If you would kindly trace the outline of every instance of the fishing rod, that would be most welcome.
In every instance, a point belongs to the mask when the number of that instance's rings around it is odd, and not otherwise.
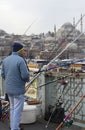
[[[77,35],[77,38],[72,41],[74,42],[72,42],[63,49],[59,54],[46,65],[44,66],[43,67],[42,69],[41,67],[41,71],[44,70],[48,69],[47,68],[47,66],[48,66],[60,56],[65,50],[75,42],[78,38],[84,34],[85,33],[81,33],[81,35],[80,33],[78,37]],[[32,83],[41,73],[40,71],[39,73],[35,75],[32,79],[26,86],[26,87],[30,88],[29,87]]]
[[[73,44],[78,38],[82,36],[85,32],[82,33],[78,35],[80,36],[78,36],[69,44],[62,50],[59,54],[46,65],[41,68],[41,72],[43,70],[46,70],[48,66],[60,56],[63,52],[67,50],[67,48]],[[29,88],[29,87],[33,82],[41,73],[40,71],[39,73],[35,75],[32,79],[33,80],[30,80],[28,84],[25,86]]]
[[[56,57],[47,64],[48,65],[52,63],[54,61],[64,52],[77,40],[78,40],[78,38],[82,36],[85,32],[83,32],[78,35],[80,36],[78,36],[69,44],[59,53]]]
[[[64,67],[68,66],[72,64],[74,64],[78,62],[82,62],[85,61],[84,59],[80,59],[82,60],[71,61],[71,62],[64,63],[58,66],[59,65],[55,66],[54,66],[45,70],[40,70],[34,77],[31,81],[32,83],[42,72],[46,72],[57,68],[61,67],[65,66]],[[48,82],[39,86],[40,87],[47,85],[54,82],[58,81],[58,79],[55,79],[55,80]],[[27,85],[29,86],[28,83]],[[65,78],[65,77],[64,76],[64,78]],[[35,78],[35,79],[34,80],[34,78]],[[30,84],[30,83],[29,82],[29,84]]]
[[[73,32],[75,27],[76,28],[79,23],[81,20],[81,18],[80,18],[75,25],[74,28],[71,28],[73,29],[69,32],[68,33],[65,37],[64,40],[68,37],[71,32],[72,34],[72,30]],[[53,47],[53,49],[49,57],[50,58],[52,54],[56,48],[57,47]],[[61,47],[61,44],[59,49],[58,47],[58,51],[57,49],[58,52]],[[85,14],[81,17],[83,18],[85,15]]]
[[[56,79],[46,83],[39,86],[38,88],[39,88],[46,85],[50,84],[54,82],[62,80],[64,78],[64,79],[68,76],[64,76],[64,77],[62,75],[61,79]],[[65,83],[66,84],[67,84],[66,80]],[[62,82],[58,82],[61,83],[62,85]]]
[[[65,123],[66,125],[66,123],[70,118],[73,113],[78,106],[83,100],[85,97],[85,95],[83,95],[76,104],[70,111],[69,114],[67,114],[62,122],[57,126],[56,130],[59,130]]]
[[[64,67],[68,66],[72,64],[74,64],[78,62],[84,62],[85,60],[85,59],[79,59],[81,60],[71,61],[70,61],[66,63],[62,63],[62,65],[60,62],[60,65],[56,65],[47,69],[43,70],[38,70],[40,71],[36,73],[47,72],[49,71],[60,67]]]
[[[71,43],[71,44],[68,45],[64,48],[66,49],[64,49],[52,60],[47,64],[47,66],[60,56],[63,52],[75,42],[78,38],[84,34],[85,33],[81,33],[81,34],[78,35],[80,36],[76,36],[78,37],[74,39]],[[29,82],[27,86],[29,86],[40,74],[38,72],[37,76],[36,74],[34,78],[33,76],[33,79]],[[81,18],[76,24],[75,26],[78,26],[76,25],[80,22]],[[44,69],[43,67],[41,70],[46,69],[46,65]],[[81,16],[84,17],[85,15]]]
[[[61,67],[63,67],[64,65],[64,67],[68,66],[72,64],[74,64],[78,62],[84,62],[85,60],[85,59],[80,59],[82,60],[73,61],[61,64],[62,65],[52,67],[46,70],[38,71],[40,72],[44,72],[45,71],[46,72],[51,70],[54,69]],[[60,79],[57,79],[53,80],[44,84],[40,85],[39,88],[43,86],[47,85],[54,82],[58,81]],[[64,76],[64,78],[66,77],[68,76]],[[63,78],[63,77],[62,76],[62,78]]]
[[[25,31],[23,35],[25,35],[27,32],[35,22],[37,20],[35,19],[28,27]]]
[[[33,81],[43,72],[47,72],[54,69],[61,67],[65,67],[70,65],[73,64],[77,63],[78,62],[84,62],[85,60],[85,59],[79,59],[81,60],[73,61],[61,64],[58,66],[58,65],[44,70],[40,70],[34,77],[29,83],[28,85],[27,83],[26,90],[30,87],[30,83],[31,81],[31,85]],[[54,80],[41,85],[38,87],[41,87],[48,84],[52,83],[57,81],[59,79],[55,80]],[[35,79],[34,80],[34,78],[35,78]]]

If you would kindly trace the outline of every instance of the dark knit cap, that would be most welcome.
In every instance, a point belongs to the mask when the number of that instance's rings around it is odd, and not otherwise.
[[[16,52],[22,49],[23,47],[24,46],[20,43],[16,42],[14,42],[13,47],[13,52]]]

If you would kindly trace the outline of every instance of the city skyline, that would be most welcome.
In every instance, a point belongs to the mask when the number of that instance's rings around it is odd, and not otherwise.
[[[75,22],[76,22],[80,19],[81,13],[82,15],[84,14],[85,6],[85,1],[83,0],[63,0],[27,0],[0,0],[0,29],[2,29],[8,33],[21,34],[21,35],[26,34],[28,35],[33,34],[45,33],[49,31],[54,31],[54,25],[56,25],[56,29],[59,29],[64,23],[69,22],[73,23],[73,19],[75,16]],[[83,21],[85,21],[85,18],[83,18]]]

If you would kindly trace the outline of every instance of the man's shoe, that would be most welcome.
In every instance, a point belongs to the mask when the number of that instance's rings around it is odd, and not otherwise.
[[[20,128],[20,130],[24,130],[24,128]]]
[[[20,124],[20,130],[24,130],[23,126]]]

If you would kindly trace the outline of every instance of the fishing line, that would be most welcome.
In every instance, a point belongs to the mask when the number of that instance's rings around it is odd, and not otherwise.
[[[59,53],[56,57],[47,64],[48,65],[52,63],[54,61],[65,51],[75,42],[78,38],[82,36],[85,32],[82,33],[78,35],[80,36],[78,36],[69,44]]]
[[[79,59],[81,60],[71,61],[70,61],[66,63],[61,63],[58,65],[56,65],[45,70],[41,70],[38,72],[36,73],[46,72],[60,67],[64,67],[68,66],[72,64],[74,64],[78,62],[84,62],[85,60],[85,59]]]
[[[65,40],[70,34],[70,32],[71,34],[73,30],[74,33],[74,30],[77,26],[81,20],[81,17],[76,24],[75,24],[74,28],[71,28],[73,29],[69,32],[68,33],[63,40]],[[57,48],[55,47],[53,47],[53,49],[49,57],[49,60],[55,50]],[[62,41],[60,45],[59,43],[60,48],[57,47],[58,48],[57,53],[61,48]],[[82,19],[85,15],[85,13],[82,17]]]
[[[61,64],[62,65],[52,67],[46,70],[44,70],[40,71],[40,73],[45,71],[46,72],[60,67],[64,67],[74,64],[78,62],[84,62],[85,60],[85,59],[80,59],[82,60],[73,61]],[[53,80],[44,84],[43,84],[37,87],[40,87],[50,84],[59,80],[60,79],[57,79]],[[64,78],[66,77],[68,76],[64,76]],[[81,83],[80,81],[79,83]],[[62,77],[63,77],[63,76],[62,75]]]
[[[81,36],[85,33],[85,32],[82,33],[78,35],[80,36],[78,36],[69,44],[62,50],[59,54],[46,65],[41,68],[41,71],[46,70],[49,65],[59,57],[62,53],[68,49],[68,47],[69,47]],[[29,82],[26,86],[26,87],[29,86],[31,86],[29,85],[33,83],[32,82],[42,73],[40,72],[34,76]]]
[[[35,19],[28,27],[25,31],[23,35],[25,35],[27,32],[35,22],[37,20]]]
[[[71,116],[74,112],[75,110],[84,99],[85,97],[85,95],[83,95],[78,101],[75,105],[70,111],[64,118],[62,122],[57,126],[56,130],[60,130],[58,129],[62,128],[63,125],[69,120]]]
[[[71,61],[66,63],[60,64],[60,65],[49,68],[46,70],[42,70],[36,75],[35,74],[34,79],[35,77],[36,76],[36,77],[37,79],[39,73],[40,76],[41,73],[45,71],[46,72],[51,70],[54,69],[61,67],[65,67],[70,65],[73,64],[80,62],[84,62],[85,60],[85,59],[79,59],[81,60]],[[49,82],[41,85],[38,87],[41,87],[48,84],[52,83],[57,81],[59,79],[55,79],[55,80]],[[32,79],[33,82],[35,80],[33,79]],[[67,77],[67,76],[66,75],[66,77]],[[28,86],[29,86],[29,85],[28,84]]]

